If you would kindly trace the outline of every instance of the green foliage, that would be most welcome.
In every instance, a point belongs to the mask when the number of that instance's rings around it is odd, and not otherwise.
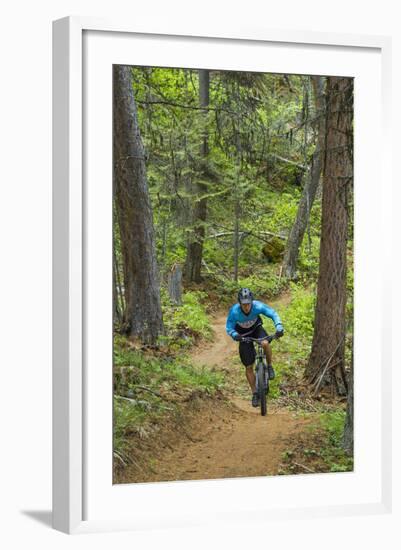
[[[210,277],[233,272],[233,223],[236,204],[240,204],[240,231],[267,232],[286,235],[293,223],[301,191],[293,184],[300,169],[294,164],[280,160],[280,156],[303,165],[305,139],[304,130],[294,130],[303,115],[303,98],[308,79],[301,76],[264,75],[224,72],[211,75],[209,89],[211,110],[205,112],[199,109],[199,76],[197,70],[136,67],[132,71],[140,128],[147,155],[147,174],[153,205],[158,261],[163,271],[174,263],[184,261],[187,243],[193,232],[191,212],[201,197],[208,197],[208,219],[205,226],[206,235],[224,231],[228,234],[218,240],[208,237],[204,244],[205,274]],[[251,264],[256,269],[266,261],[262,254],[263,242],[256,236],[242,236],[239,263],[240,272],[248,277],[247,269]],[[204,134],[208,136],[208,154],[206,159],[201,153]],[[272,284],[260,285],[260,292],[273,292]],[[312,134],[307,136],[308,150],[313,147]],[[281,182],[278,193],[276,184],[277,180]],[[201,191],[196,187],[200,182],[203,187]]]
[[[147,161],[146,168],[153,208],[157,255],[161,272],[166,273],[174,263],[185,261],[187,245],[194,233],[192,213],[199,199],[208,197],[203,256],[205,263],[202,270],[205,277],[221,288],[225,280],[232,278],[234,257],[234,219],[238,216],[240,229],[239,272],[240,279],[249,279],[260,295],[274,296],[282,285],[276,283],[277,273],[265,275],[263,268],[269,259],[280,263],[283,253],[275,246],[268,260],[261,250],[269,245],[267,234],[280,245],[284,244],[295,217],[301,193],[303,172],[299,165],[305,164],[315,148],[315,137],[310,124],[303,127],[307,99],[309,115],[314,116],[314,104],[309,77],[226,72],[210,74],[208,111],[199,110],[199,75],[197,70],[134,67],[132,73],[141,136],[145,146]],[[312,209],[310,219],[311,247],[306,236],[300,252],[299,266],[301,273],[310,278],[317,275],[320,238],[321,204],[317,198]],[[205,134],[208,139],[208,156],[201,153]],[[230,293],[223,290],[222,298]]]
[[[125,455],[128,450],[128,442],[127,438],[133,434],[137,434],[141,436],[144,434],[144,430],[143,426],[147,411],[144,403],[131,401],[120,399],[115,396],[113,402],[114,402],[113,417],[114,447],[114,451],[118,453],[121,457],[125,458]]]
[[[162,293],[162,304],[164,324],[166,329],[167,335],[160,338],[173,349],[178,349],[190,345],[194,338],[211,338],[212,332],[210,322],[206,312],[205,307],[202,303],[206,297],[206,293],[199,291],[188,291],[183,294],[181,306],[172,305],[169,299],[167,291],[163,288]]]
[[[320,454],[328,466],[331,472],[340,472],[351,471],[353,468],[353,458],[348,456],[344,451],[342,447],[342,440],[346,413],[342,410],[336,410],[331,412],[327,412],[321,415],[320,422],[326,434],[326,442]]]
[[[330,444],[336,446],[340,446],[344,428],[345,418],[346,413],[342,410],[335,410],[337,411],[328,412],[321,415],[320,418],[321,425],[327,433],[329,440]]]
[[[270,246],[257,235],[266,232],[287,237],[295,217],[301,193],[303,170],[298,166],[307,163],[316,145],[311,123],[304,125],[306,111],[315,116],[310,77],[226,72],[210,74],[209,95],[210,111],[199,109],[199,75],[197,70],[148,67],[133,67],[132,74],[140,129],[147,155],[147,175],[153,206],[158,261],[162,272],[169,269],[172,264],[184,261],[188,242],[193,236],[192,211],[201,197],[208,197],[206,232],[203,257],[208,267],[203,268],[204,275],[210,278],[233,274],[233,228],[235,215],[239,216],[240,231],[245,232],[241,237],[239,263],[240,275],[248,278],[250,265],[254,276],[266,261],[262,253],[263,246]],[[299,265],[301,272],[312,278],[317,275],[320,237],[321,200],[316,199],[310,215],[311,247],[306,236],[301,249]],[[261,292],[274,293],[274,284],[258,285]],[[208,156],[202,154],[202,145],[205,134],[208,138]],[[213,234],[225,231],[225,237],[213,239]],[[240,212],[234,213],[239,202]]]
[[[274,210],[271,217],[268,219],[270,231],[277,233],[287,232],[290,229],[295,218],[298,206],[300,194],[298,189],[294,189],[291,194],[287,192],[283,192],[277,197],[272,197],[272,193],[269,195],[271,203],[274,204]]]
[[[314,293],[300,285],[291,282],[291,301],[289,305],[283,313],[283,323],[290,335],[299,337],[304,336],[312,337],[313,333],[313,329],[315,301],[315,297]]]
[[[181,355],[176,357],[166,356],[155,357],[145,354],[141,351],[132,348],[124,337],[116,336],[114,340],[114,365],[117,366],[131,367],[129,382],[125,380],[124,384],[130,389],[134,390],[136,385],[143,385],[156,388],[162,386],[166,382],[189,386],[193,388],[218,389],[222,383],[223,379],[221,373],[211,372],[207,372],[204,367],[198,367],[193,365],[186,357]]]
[[[167,217],[161,218],[160,213],[156,213],[154,217],[155,221],[156,245],[157,258],[160,266],[163,272],[168,272],[174,264],[184,264],[186,253],[186,248],[182,233],[179,228],[176,227],[171,218]]]
[[[298,265],[299,270],[301,274],[305,273],[309,276],[307,277],[316,279],[318,275],[319,267],[320,241],[320,236],[312,235],[311,236],[310,242],[307,235],[305,235],[300,250]]]
[[[261,270],[256,274],[241,278],[239,281],[239,287],[246,287],[251,288],[255,296],[260,298],[264,297],[267,299],[278,294],[281,288],[281,285],[278,277],[271,270],[265,269]]]
[[[280,279],[277,274],[277,266],[256,263],[254,264],[243,266],[243,273],[247,271],[251,273],[246,276],[241,276],[237,282],[224,276],[216,276],[214,279],[214,285],[213,289],[217,294],[221,303],[228,305],[236,301],[239,288],[243,287],[247,287],[251,288],[256,298],[260,300],[269,300],[278,295],[284,288],[287,282],[282,278]]]

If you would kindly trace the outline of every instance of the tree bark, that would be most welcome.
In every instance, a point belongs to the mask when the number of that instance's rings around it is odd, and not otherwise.
[[[353,387],[354,383],[353,368],[353,353],[352,355],[351,364],[349,377],[348,382],[348,387],[347,408],[346,415],[343,438],[343,447],[346,453],[351,456],[353,455],[354,439],[354,413],[353,415],[354,407],[354,392]]]
[[[172,267],[172,268],[168,276],[168,290],[171,301],[176,305],[182,305],[182,268],[177,264]]]
[[[311,382],[321,384],[323,380],[341,393],[341,382],[346,389],[344,374],[344,359],[346,324],[346,278],[348,207],[348,188],[352,184],[353,174],[352,148],[353,98],[353,80],[349,78],[329,77],[327,83],[327,104],[326,137],[322,205],[322,222],[319,272],[312,347],[311,353],[305,374]]]
[[[238,282],[239,272],[239,261],[241,241],[241,233],[240,229],[241,221],[241,206],[240,181],[242,158],[242,148],[240,132],[240,117],[238,112],[234,125],[236,149],[236,171],[234,187],[234,223],[233,234],[234,238],[233,243],[234,282]],[[232,96],[233,96],[239,104],[240,98],[240,87],[238,79],[237,81],[233,82]]]
[[[163,333],[163,326],[160,296],[159,277],[155,250],[152,208],[147,185],[144,150],[138,124],[137,113],[132,84],[131,71],[129,66],[113,65],[113,179],[117,217],[120,230],[122,255],[124,266],[124,285],[125,299],[124,326],[127,333],[132,337],[139,337],[143,342],[153,344],[159,335]]]
[[[113,246],[113,297],[114,303],[115,321],[119,326],[122,323],[123,301],[121,284],[119,272],[119,268],[115,246]]]
[[[295,279],[297,276],[297,270],[299,251],[308,223],[311,211],[320,179],[322,167],[322,152],[324,148],[325,132],[325,116],[324,77],[311,76],[314,92],[316,109],[318,120],[318,139],[316,147],[312,157],[311,166],[307,169],[305,184],[301,196],[295,220],[288,238],[284,255],[283,266],[283,275],[290,279]]]
[[[234,281],[238,283],[239,265],[239,260],[240,238],[240,206],[239,199],[238,196],[235,200],[234,215],[235,216],[234,223],[234,233],[233,231],[234,239]]]
[[[193,209],[193,233],[190,237],[188,242],[186,259],[184,268],[184,272],[186,280],[192,282],[201,282],[201,271],[203,250],[203,246],[205,235],[205,225],[207,217],[207,198],[201,198],[195,202]],[[198,72],[199,76],[199,103],[201,108],[205,110],[204,115],[205,121],[201,149],[201,155],[205,163],[208,156],[208,139],[207,122],[206,117],[209,104],[209,71],[200,69]],[[203,195],[207,193],[207,185],[198,181],[195,186],[195,196]]]

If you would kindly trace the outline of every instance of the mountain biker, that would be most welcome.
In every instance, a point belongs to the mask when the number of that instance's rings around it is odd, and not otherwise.
[[[252,400],[252,406],[257,407],[259,404],[259,397],[256,391],[256,385],[255,374],[253,368],[256,356],[253,342],[246,342],[242,341],[244,335],[254,338],[262,338],[268,335],[263,328],[262,324],[261,314],[273,320],[276,330],[276,336],[279,337],[283,336],[284,330],[279,316],[275,310],[262,302],[255,300],[251,291],[249,288],[241,288],[238,293],[238,303],[232,306],[227,317],[226,328],[226,333],[239,343],[239,352],[241,360],[246,369],[246,377],[253,393]],[[272,352],[268,340],[265,340],[261,343],[266,354],[269,379],[274,379],[275,373],[272,364]]]

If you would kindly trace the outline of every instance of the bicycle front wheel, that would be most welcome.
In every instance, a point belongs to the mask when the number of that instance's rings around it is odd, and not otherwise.
[[[265,382],[264,369],[264,365],[260,364],[257,370],[257,378],[260,403],[261,415],[265,416],[267,412],[267,398]]]

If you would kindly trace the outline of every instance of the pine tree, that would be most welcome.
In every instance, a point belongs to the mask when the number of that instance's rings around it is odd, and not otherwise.
[[[351,78],[329,77],[327,84],[327,119],[322,208],[322,222],[319,272],[312,349],[305,375],[318,389],[323,382],[331,383],[341,394],[346,386],[344,360],[346,324],[346,282],[347,260],[348,206],[348,194],[353,178],[352,143],[352,130],[353,82]]]
[[[113,128],[113,160],[114,164],[113,177],[117,218],[120,231],[122,258],[123,256],[125,301],[124,321],[125,329],[130,336],[137,337],[148,343],[154,343],[163,330],[158,271],[155,249],[152,208],[147,183],[144,150],[139,129],[131,75],[131,68],[126,66],[113,65]]]

